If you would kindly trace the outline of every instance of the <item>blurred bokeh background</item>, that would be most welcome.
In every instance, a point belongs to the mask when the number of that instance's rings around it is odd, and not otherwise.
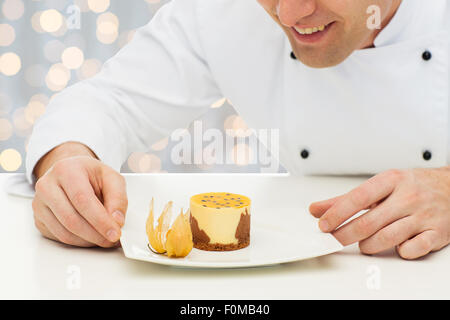
[[[28,140],[35,122],[45,110],[46,106],[54,94],[75,83],[93,76],[100,70],[104,62],[112,56],[132,39],[136,29],[148,23],[156,12],[170,0],[0,0],[0,172],[23,172]],[[148,152],[132,153],[122,167],[122,172],[260,172],[262,168],[256,163],[252,163],[256,150],[252,150],[248,143],[243,149],[244,155],[235,156],[235,163],[224,165],[174,165],[169,160],[170,150],[174,143],[167,137],[153,146]],[[230,101],[225,97],[212,105],[210,110],[202,119],[204,129],[212,128],[237,130],[246,128],[244,120],[236,114]]]

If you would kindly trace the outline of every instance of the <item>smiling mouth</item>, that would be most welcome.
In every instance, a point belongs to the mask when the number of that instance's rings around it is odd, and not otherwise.
[[[295,31],[302,35],[308,35],[324,31],[327,27],[331,25],[331,23],[327,24],[313,27],[301,28],[294,26]]]
[[[333,22],[323,25],[308,27],[301,28],[297,26],[291,27],[291,32],[298,43],[303,44],[311,45],[321,43],[325,41],[325,37],[334,24],[334,20]]]

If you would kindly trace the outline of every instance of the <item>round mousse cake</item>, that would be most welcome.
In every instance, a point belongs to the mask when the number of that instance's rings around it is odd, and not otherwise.
[[[210,251],[227,251],[240,249],[246,247],[250,244],[250,208],[251,202],[249,198],[245,196],[237,194],[222,192],[215,192],[213,193],[204,193],[192,196],[190,200],[190,221],[193,238],[194,247],[198,249]]]

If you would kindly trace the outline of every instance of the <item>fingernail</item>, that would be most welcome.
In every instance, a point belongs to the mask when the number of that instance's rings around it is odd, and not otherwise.
[[[112,229],[108,231],[106,235],[109,241],[114,242],[118,241],[118,233],[113,229]]]
[[[327,221],[325,220],[319,220],[319,228],[324,232],[328,232],[329,229],[329,225]]]
[[[121,225],[123,225],[125,220],[124,214],[123,213],[119,211],[114,211],[112,215],[116,222],[120,224]]]

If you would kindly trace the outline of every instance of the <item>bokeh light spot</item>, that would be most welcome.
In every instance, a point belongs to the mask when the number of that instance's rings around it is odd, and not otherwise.
[[[21,61],[20,57],[16,54],[11,52],[10,52],[3,54],[0,58],[0,70],[4,75],[8,76],[12,76],[16,74],[20,71],[21,67]]]
[[[49,70],[46,77],[46,83],[48,88],[53,91],[59,91],[65,88],[67,85],[71,77],[70,71],[62,64],[61,63],[57,63],[57,64],[52,65]]]
[[[3,168],[4,170],[9,172],[13,172],[18,170],[22,164],[22,158],[20,154],[17,150],[10,148],[12,149],[7,149],[3,150],[0,154],[0,164]]]
[[[12,44],[14,42],[15,38],[16,37],[14,28],[11,25],[7,24],[0,24],[0,46],[8,46]]]
[[[22,17],[25,9],[24,4],[22,0],[5,0],[3,3],[2,8],[2,12],[5,17],[10,20],[16,20]]]
[[[64,66],[68,68],[69,69],[76,69],[80,68],[84,61],[84,55],[82,50],[81,50],[77,47],[68,47],[63,51],[61,59]]]
[[[34,124],[37,119],[45,112],[45,104],[42,102],[35,100],[34,101],[30,101],[26,108],[25,109],[25,117],[28,122],[32,124]]]
[[[38,11],[34,13],[31,18],[31,25],[34,30],[39,33],[43,33],[46,32],[42,29],[40,19],[42,12],[43,11]]]
[[[97,38],[101,43],[106,44],[110,44],[116,41],[118,37],[119,21],[116,15],[110,12],[107,12],[100,15],[97,19],[97,27],[96,34]]]
[[[100,13],[105,11],[109,8],[110,4],[110,0],[88,0],[87,3],[90,10],[96,13]]]
[[[54,9],[50,9],[42,12],[40,16],[40,24],[42,29],[47,32],[55,32],[60,29],[63,23],[63,18],[60,12]]]

